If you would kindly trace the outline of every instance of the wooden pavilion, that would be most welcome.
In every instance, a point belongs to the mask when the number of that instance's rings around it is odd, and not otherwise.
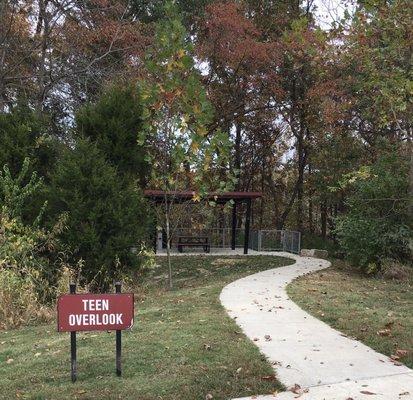
[[[235,251],[236,239],[237,213],[237,205],[244,203],[246,206],[244,241],[244,254],[248,254],[250,233],[251,211],[252,200],[263,197],[261,192],[233,192],[210,193],[202,200],[213,201],[219,204],[225,204],[232,200],[233,202],[232,210],[231,233],[231,249]],[[145,197],[156,204],[163,204],[165,200],[170,200],[176,203],[192,202],[196,193],[193,191],[175,191],[167,192],[160,190],[145,190],[144,193]],[[156,251],[156,244],[155,246],[155,253]]]

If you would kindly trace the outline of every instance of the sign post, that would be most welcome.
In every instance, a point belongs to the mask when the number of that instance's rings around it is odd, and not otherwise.
[[[117,282],[115,285],[115,293],[109,294],[76,294],[76,284],[70,284],[70,294],[60,296],[58,300],[58,332],[70,332],[71,344],[71,378],[74,383],[77,379],[77,362],[76,333],[79,331],[101,331],[116,330],[116,372],[117,376],[121,376],[122,367],[121,362],[121,342],[122,330],[131,328],[133,325],[134,311],[134,295],[130,293],[121,293],[121,283]]]
[[[76,331],[72,331],[71,333],[70,331],[71,341],[71,378],[72,382],[76,382],[77,376],[77,350],[76,335]],[[76,284],[70,284],[70,294],[75,294],[76,292]]]
[[[121,345],[122,331],[120,330],[116,330],[116,372],[117,376],[121,377]],[[121,293],[121,284],[122,283],[118,282],[115,285],[115,292],[119,294]]]

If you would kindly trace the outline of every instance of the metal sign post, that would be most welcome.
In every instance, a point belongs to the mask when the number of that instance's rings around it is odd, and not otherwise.
[[[72,382],[76,382],[77,376],[77,350],[76,335],[76,331],[72,331],[71,333],[70,331],[71,343],[71,378]],[[76,284],[70,284],[70,294],[75,294],[76,292]]]
[[[121,347],[122,331],[120,330],[116,330],[116,375],[120,377],[122,372],[121,369]],[[115,283],[115,292],[120,294],[121,292],[121,284],[122,283],[119,282]]]

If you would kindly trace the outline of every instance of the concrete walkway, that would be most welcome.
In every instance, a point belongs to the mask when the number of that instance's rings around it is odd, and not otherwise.
[[[305,400],[348,400],[365,399],[408,400],[413,399],[413,371],[405,366],[397,366],[387,357],[378,353],[357,341],[346,337],[322,322],[306,313],[289,299],[286,292],[286,287],[292,280],[301,275],[329,267],[330,263],[324,260],[295,256],[288,253],[267,253],[296,259],[295,264],[258,273],[238,280],[228,285],[223,289],[220,298],[229,315],[234,319],[248,337],[254,342],[273,365],[278,378],[290,390],[284,393],[266,396],[250,397],[248,399],[288,400],[298,398]]]

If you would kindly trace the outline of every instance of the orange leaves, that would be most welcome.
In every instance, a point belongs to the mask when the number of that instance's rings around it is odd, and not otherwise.
[[[143,32],[143,28],[141,24],[125,17],[125,4],[120,1],[98,0],[93,0],[90,7],[70,12],[71,17],[65,19],[64,28],[62,32],[61,38],[66,49],[72,49],[78,52],[83,51],[92,54],[98,52],[97,57],[100,57],[105,54],[110,55],[124,56],[126,61],[132,56],[141,55],[149,41]]]
[[[268,62],[272,44],[260,41],[260,32],[250,19],[246,18],[241,6],[237,3],[233,2],[218,3],[218,2],[207,7],[207,16],[202,25],[199,44],[199,52],[202,57],[213,57],[227,64],[235,69],[242,63],[244,67],[255,68]]]

